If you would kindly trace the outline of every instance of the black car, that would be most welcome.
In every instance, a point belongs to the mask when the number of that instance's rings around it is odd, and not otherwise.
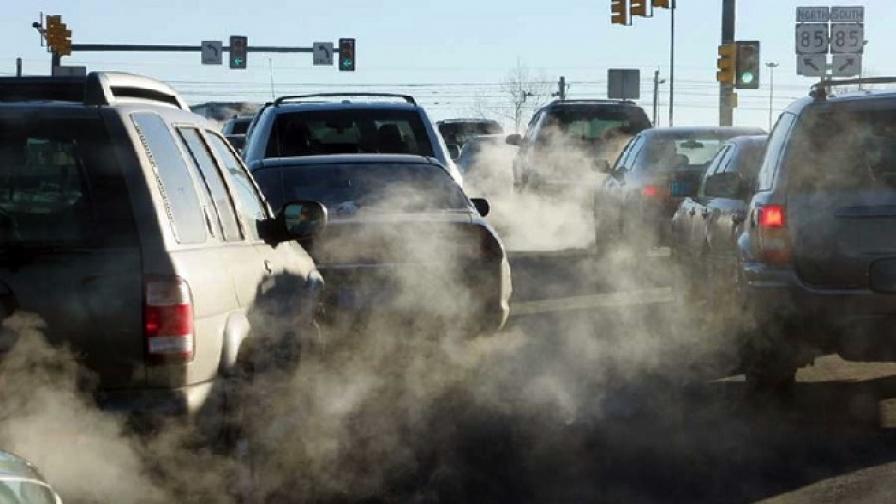
[[[483,218],[489,211],[486,200],[468,198],[442,165],[432,158],[409,155],[330,155],[266,159],[256,165],[253,174],[274,206],[302,195],[323,203],[330,209],[327,228],[309,244],[312,255],[327,282],[327,290],[323,301],[330,321],[360,321],[371,315],[390,313],[409,315],[414,318],[445,320],[469,333],[492,332],[502,327],[508,315],[511,289],[509,264],[501,241],[493,229]]]
[[[762,129],[735,127],[676,127],[648,129],[631,139],[612,167],[604,164],[603,168],[608,174],[594,196],[595,240],[598,250],[604,250],[607,246],[621,242],[634,245],[639,249],[668,244],[671,218],[684,198],[696,194],[701,179],[709,163],[727,140],[737,136],[763,134]]]
[[[741,305],[748,309],[754,321],[746,349],[745,368],[747,379],[757,385],[780,386],[792,383],[798,367],[811,362],[816,354],[835,352],[845,359],[859,361],[896,361],[892,332],[896,317],[896,201],[896,92],[890,91],[867,91],[839,96],[827,94],[826,89],[837,89],[838,81],[825,81],[814,88],[812,95],[795,102],[783,112],[769,138],[767,151],[758,176],[757,190],[749,204],[738,244],[738,292],[742,293]],[[850,84],[874,82],[896,82],[893,78],[851,79]]]
[[[514,186],[517,190],[556,195],[563,197],[578,197],[583,188],[589,191],[593,186],[595,171],[600,160],[614,160],[629,138],[652,126],[644,110],[632,102],[619,100],[557,100],[538,110],[532,117],[524,138],[517,134],[507,136],[507,143],[521,147],[513,163]]]

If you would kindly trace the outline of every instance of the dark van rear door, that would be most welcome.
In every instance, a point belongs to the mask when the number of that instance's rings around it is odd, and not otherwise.
[[[788,150],[784,174],[788,175],[787,218],[792,240],[795,264],[802,279],[811,284],[833,288],[868,288],[870,265],[879,259],[896,257],[896,100],[858,100],[851,103],[834,103],[816,106],[805,112],[797,124]]]
[[[140,385],[144,380],[143,366],[141,261],[131,208],[116,150],[97,111],[57,107],[43,111],[20,107],[0,108],[0,277],[7,317],[10,310],[36,314],[44,326],[42,331],[51,342],[68,345],[75,354],[98,374],[101,386],[109,388]]]

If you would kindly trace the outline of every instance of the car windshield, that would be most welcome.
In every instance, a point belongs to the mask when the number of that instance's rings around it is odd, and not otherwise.
[[[896,190],[896,108],[889,104],[868,110],[851,110],[837,106],[809,109],[796,125],[786,162],[791,174],[791,191],[855,191],[881,189]]]
[[[358,209],[376,209],[380,211],[408,211],[465,209],[469,207],[468,201],[461,190],[443,168],[436,165],[422,164],[384,164],[358,163],[354,164],[337,164],[303,165],[281,168],[286,200],[314,200],[325,204],[338,214],[350,213]]]
[[[364,153],[405,154],[433,156],[433,146],[419,113],[412,110],[398,110],[382,108],[352,108],[341,110],[314,110],[277,114],[265,157],[284,157],[326,154]]]

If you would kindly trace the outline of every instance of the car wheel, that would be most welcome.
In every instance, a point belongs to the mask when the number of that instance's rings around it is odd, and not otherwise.
[[[760,392],[769,392],[784,391],[792,387],[795,382],[795,376],[799,367],[794,346],[786,340],[786,336],[784,328],[776,324],[761,331],[755,331],[743,342],[742,359],[742,365],[746,381],[750,389]]]

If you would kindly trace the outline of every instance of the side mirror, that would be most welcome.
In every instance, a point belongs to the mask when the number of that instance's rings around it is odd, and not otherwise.
[[[471,201],[479,214],[483,217],[486,217],[490,212],[490,204],[486,199],[482,198],[472,198]]]
[[[510,145],[519,146],[522,144],[522,136],[519,134],[514,133],[507,136],[505,140],[506,144]]]
[[[460,147],[456,144],[448,144],[446,145],[450,158],[455,161],[459,158],[460,154]]]
[[[326,207],[321,203],[314,201],[293,201],[284,205],[277,218],[282,236],[289,240],[307,240],[320,232],[327,225],[328,215]]]

